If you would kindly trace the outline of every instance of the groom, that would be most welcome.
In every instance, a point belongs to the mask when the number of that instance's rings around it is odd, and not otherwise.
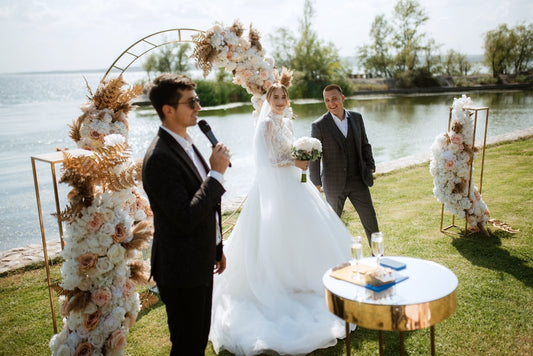
[[[373,184],[373,174],[375,167],[371,146],[368,141],[362,117],[360,113],[344,110],[343,103],[345,99],[341,87],[335,84],[329,84],[323,91],[324,102],[328,112],[312,123],[312,130],[311,135],[322,142],[322,159],[310,162],[310,179],[318,188],[323,187],[328,202],[340,217],[347,197],[351,201],[359,216],[370,244],[371,234],[379,230],[375,211],[369,189]]]
[[[144,188],[148,196],[154,217],[154,235],[151,260],[151,274],[156,282],[162,300],[166,307],[172,347],[170,355],[204,355],[210,329],[213,279],[213,273],[223,273],[226,263],[222,248],[220,217],[220,205],[221,197],[225,191],[221,183],[229,162],[229,151],[221,142],[215,146],[209,160],[210,168],[194,145],[186,129],[197,124],[197,115],[201,108],[195,89],[197,84],[185,76],[167,73],[156,78],[150,87],[149,97],[162,122],[157,135],[147,150],[144,160],[142,174]]]

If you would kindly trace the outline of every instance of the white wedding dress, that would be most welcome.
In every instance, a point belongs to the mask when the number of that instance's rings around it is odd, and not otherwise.
[[[301,171],[292,164],[291,146],[294,141],[291,119],[272,113],[265,100],[255,131],[254,148],[256,166],[255,179],[239,218],[224,248],[227,259],[227,269],[220,275],[215,275],[210,339],[216,352],[224,349],[238,355],[254,355],[262,353],[298,355],[336,344],[337,339],[345,336],[344,321],[330,313],[325,304],[322,276],[327,269],[350,259],[350,233],[313,184],[300,182]]]

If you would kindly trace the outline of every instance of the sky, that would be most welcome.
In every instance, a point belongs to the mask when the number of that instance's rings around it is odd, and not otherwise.
[[[168,29],[184,28],[207,30],[217,21],[229,26],[238,18],[247,28],[251,23],[262,35],[262,42],[268,54],[268,34],[274,34],[277,29],[285,27],[297,36],[298,24],[303,15],[304,0],[87,0],[0,0],[0,73],[107,69],[122,52],[137,41],[151,34]],[[465,54],[483,54],[483,37],[486,32],[495,29],[502,23],[512,27],[523,23],[530,24],[533,17],[533,0],[418,0],[429,19],[421,30],[443,47],[439,48],[443,54],[450,48]],[[315,11],[312,21],[312,27],[321,41],[333,43],[341,56],[354,56],[358,47],[370,43],[369,32],[376,16],[383,14],[390,20],[397,0],[311,0]]]

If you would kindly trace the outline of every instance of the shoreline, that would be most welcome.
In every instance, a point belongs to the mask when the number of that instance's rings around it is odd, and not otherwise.
[[[44,263],[43,249],[42,244],[36,243],[21,247],[15,248],[0,252],[0,277],[12,271],[20,269],[31,265]],[[413,155],[387,162],[380,163],[376,165],[376,174],[384,174],[412,166],[429,162],[431,153],[429,151],[425,153]],[[533,137],[533,127],[525,129],[487,138],[486,147],[491,145]],[[59,257],[61,253],[60,239],[46,242],[49,261]],[[227,207],[225,211],[230,211],[234,208],[238,207],[241,203],[237,203]]]

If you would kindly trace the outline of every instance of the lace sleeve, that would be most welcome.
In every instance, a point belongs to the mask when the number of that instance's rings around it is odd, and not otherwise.
[[[274,118],[266,121],[265,142],[268,150],[270,163],[274,166],[280,167],[293,166],[294,162],[292,155],[291,149],[294,139],[292,131],[292,123],[289,119],[283,118],[278,121]]]

